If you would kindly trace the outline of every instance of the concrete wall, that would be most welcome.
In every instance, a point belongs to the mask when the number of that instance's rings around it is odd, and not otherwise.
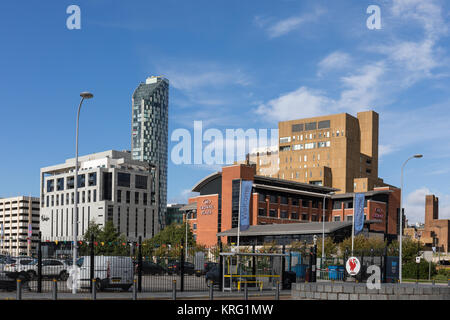
[[[438,285],[394,284],[381,284],[380,290],[374,289],[369,290],[366,283],[320,282],[316,283],[297,283],[292,286],[291,293],[294,300],[308,299],[325,300],[450,300],[450,286]]]

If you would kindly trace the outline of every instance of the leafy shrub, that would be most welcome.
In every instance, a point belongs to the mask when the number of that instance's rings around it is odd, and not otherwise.
[[[430,263],[422,259],[419,265],[419,279],[423,279],[428,280],[430,274],[432,278],[434,276],[437,274],[436,268],[436,264],[432,263],[431,264],[431,273],[430,272],[429,267],[430,269]],[[410,279],[416,279],[417,277],[417,263],[410,261],[403,263],[403,265],[402,274],[403,278]]]

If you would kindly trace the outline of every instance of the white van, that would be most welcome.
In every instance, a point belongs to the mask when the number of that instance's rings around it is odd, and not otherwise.
[[[131,257],[117,256],[94,256],[94,279],[96,279],[96,288],[100,291],[109,288],[120,288],[124,291],[128,291],[131,286],[133,285],[134,273],[133,263]],[[90,275],[91,256],[82,256],[77,261],[77,266],[81,269],[78,278],[78,287],[83,288],[89,288],[91,280]]]

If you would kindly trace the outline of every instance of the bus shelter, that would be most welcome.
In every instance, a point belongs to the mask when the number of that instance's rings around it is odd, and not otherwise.
[[[234,252],[223,252],[219,254],[222,256],[222,291],[231,291],[235,290],[239,291],[246,286],[252,288],[262,291],[264,289],[276,289],[278,282],[281,286],[283,270],[285,267],[285,259],[289,254],[275,253],[256,253]]]

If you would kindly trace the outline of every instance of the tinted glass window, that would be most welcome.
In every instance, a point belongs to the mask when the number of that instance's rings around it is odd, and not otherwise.
[[[304,130],[304,124],[296,124],[292,125],[292,132],[299,132]]]
[[[146,176],[136,175],[135,178],[135,188],[142,189],[147,189],[147,185],[148,177]]]
[[[97,173],[95,172],[93,173],[89,173],[88,182],[89,186],[96,186],[97,178]]]
[[[54,180],[47,180],[47,192],[51,192],[54,191]]]
[[[74,187],[74,176],[70,176],[72,177],[67,177],[66,181],[67,185],[67,189],[73,189]]]
[[[78,181],[77,179],[78,188],[86,187],[85,186],[85,175],[83,174],[79,175],[78,176]]]
[[[126,173],[124,173],[118,172],[118,177],[117,175],[118,181],[118,186],[126,187],[130,187],[130,174]]]
[[[58,178],[57,181],[57,189],[58,191],[63,190],[64,190],[64,178]]]
[[[305,130],[316,130],[317,128],[317,122],[309,122],[311,123],[306,123],[305,126]]]
[[[318,122],[318,129],[321,129],[330,128],[330,120],[326,120]]]

